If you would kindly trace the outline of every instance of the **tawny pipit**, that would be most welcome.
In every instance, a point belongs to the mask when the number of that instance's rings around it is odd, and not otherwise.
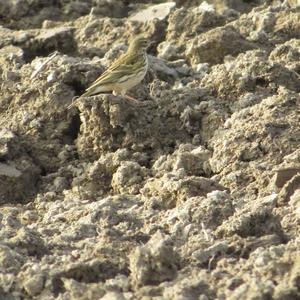
[[[148,67],[148,60],[146,52],[146,49],[149,43],[147,39],[143,36],[139,35],[130,42],[127,52],[118,59],[88,88],[84,94],[83,94],[69,105],[68,108],[70,108],[82,97],[93,96],[102,93],[107,93],[111,92],[115,95],[120,95],[134,102],[138,103],[138,101],[132,97],[125,95],[127,91],[142,81],[146,74]]]

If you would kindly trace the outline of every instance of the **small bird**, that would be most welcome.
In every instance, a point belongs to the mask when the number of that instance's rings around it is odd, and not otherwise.
[[[133,102],[138,103],[140,102],[131,96],[126,95],[127,91],[141,82],[147,73],[148,65],[148,60],[146,50],[148,46],[148,39],[141,35],[139,35],[130,42],[127,52],[118,58],[100,77],[93,82],[91,86],[87,88],[85,93],[83,94],[69,105],[68,109],[72,107],[81,97],[93,96],[102,93],[112,92],[113,95],[120,95]]]

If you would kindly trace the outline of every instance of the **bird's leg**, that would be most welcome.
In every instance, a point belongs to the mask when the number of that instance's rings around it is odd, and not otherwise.
[[[124,98],[128,100],[130,100],[126,102],[139,106],[144,106],[149,104],[149,101],[140,101],[135,98],[131,96],[125,95],[123,95]]]
[[[133,104],[134,103],[136,105],[140,105],[141,103],[141,102],[134,98],[130,96],[126,95],[127,94],[123,91],[117,91],[115,89],[112,93],[114,94],[112,95],[119,96],[120,96],[126,99],[126,100],[130,100],[126,102]]]
[[[72,108],[78,101],[80,97],[81,96],[76,96],[72,98],[71,103],[67,108],[68,109]]]
[[[140,103],[141,105],[141,102],[133,97],[130,96],[125,94],[124,96],[123,94],[123,97],[129,100],[134,103],[139,105]]]

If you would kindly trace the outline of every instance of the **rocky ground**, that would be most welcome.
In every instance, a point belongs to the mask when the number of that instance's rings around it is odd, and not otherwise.
[[[218,299],[287,300],[300,299],[300,1],[176,1],[154,6],[164,1],[44,0],[0,1],[0,300],[36,299],[171,300],[205,300]],[[143,82],[130,93],[142,102],[136,107],[118,97],[103,95],[81,99],[75,108],[67,109],[74,96],[80,95],[127,46],[129,37],[142,32],[154,43],[149,50],[150,69]]]

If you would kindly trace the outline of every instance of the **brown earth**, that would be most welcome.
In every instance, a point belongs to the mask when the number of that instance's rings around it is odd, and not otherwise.
[[[135,299],[176,300],[241,300],[287,300],[300,299],[300,1],[168,1],[158,7],[164,1],[46,0],[0,1],[0,300],[30,299],[131,300]],[[110,95],[82,98],[75,108],[67,109],[74,96],[78,96],[126,49],[129,37],[142,32],[154,43],[149,50],[150,69],[144,81],[130,92],[142,102],[139,106],[131,105],[122,98]]]

